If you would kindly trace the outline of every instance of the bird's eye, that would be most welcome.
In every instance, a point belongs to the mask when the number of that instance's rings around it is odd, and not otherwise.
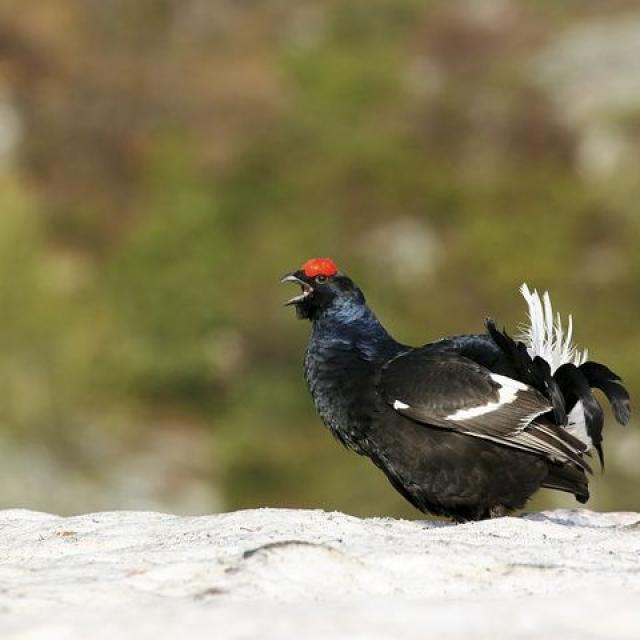
[[[326,278],[328,277],[323,275],[320,275],[316,276],[315,280],[318,284],[322,284],[326,282],[328,278]]]

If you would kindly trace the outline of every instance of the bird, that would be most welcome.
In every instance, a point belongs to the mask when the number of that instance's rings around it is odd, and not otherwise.
[[[318,415],[335,438],[351,451],[367,457],[384,473],[394,488],[420,512],[463,522],[502,517],[522,508],[541,487],[571,493],[582,504],[589,499],[590,460],[595,450],[604,469],[603,435],[604,416],[602,406],[592,391],[597,388],[609,402],[616,421],[625,426],[631,417],[630,397],[619,376],[604,365],[593,361],[572,343],[573,324],[570,316],[565,329],[560,315],[554,313],[549,294],[522,285],[521,292],[527,304],[529,321],[514,339],[491,319],[485,320],[485,333],[445,337],[414,348],[394,340],[368,305],[361,289],[329,258],[311,258],[281,281],[301,286],[300,293],[284,303],[295,308],[297,317],[311,322],[310,338],[304,356],[304,376]]]

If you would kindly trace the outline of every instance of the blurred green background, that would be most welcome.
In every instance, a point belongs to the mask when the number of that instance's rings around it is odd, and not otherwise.
[[[371,463],[340,448],[318,421],[303,381],[301,363],[309,327],[281,304],[292,292],[277,281],[309,257],[328,254],[360,283],[381,319],[398,339],[419,344],[449,334],[479,331],[488,314],[513,331],[525,318],[520,283],[551,290],[559,312],[575,314],[577,342],[622,375],[634,396],[640,382],[640,13],[638,2],[474,0],[453,2],[406,0],[34,0],[21,4],[0,0],[0,504],[69,513],[116,508],[152,509],[191,513],[259,506],[322,507],[357,514],[423,517],[403,502]],[[640,436],[636,424],[623,429],[609,422],[605,439],[607,473],[594,475],[592,509],[640,509]],[[542,491],[529,507],[577,506],[571,497]]]

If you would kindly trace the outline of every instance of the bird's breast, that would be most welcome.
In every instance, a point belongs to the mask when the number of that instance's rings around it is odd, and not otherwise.
[[[372,364],[364,359],[354,350],[345,345],[338,347],[326,348],[316,345],[310,345],[305,355],[305,376],[316,410],[324,423],[338,440],[351,449],[360,454],[366,453],[364,449],[371,422],[371,414],[375,405]]]

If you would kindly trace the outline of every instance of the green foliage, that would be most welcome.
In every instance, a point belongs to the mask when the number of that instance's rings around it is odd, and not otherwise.
[[[0,357],[2,429],[65,445],[85,423],[97,421],[120,438],[123,422],[147,430],[150,416],[174,415],[209,426],[219,452],[211,474],[223,482],[225,506],[290,505],[344,509],[361,514],[414,515],[372,466],[339,448],[315,417],[302,380],[301,361],[308,328],[280,306],[287,294],[278,278],[312,255],[332,255],[357,279],[392,332],[407,341],[424,342],[444,334],[481,330],[481,319],[489,314],[511,329],[524,317],[516,288],[523,282],[552,290],[561,310],[575,313],[579,342],[624,375],[632,390],[640,383],[639,344],[640,223],[635,211],[637,170],[630,166],[621,191],[590,183],[576,170],[577,134],[563,124],[548,95],[531,81],[528,64],[536,46],[535,29],[553,29],[555,7],[521,8],[516,21],[488,26],[443,3],[411,0],[352,0],[287,10],[287,17],[310,21],[301,35],[275,11],[238,9],[225,14],[240,44],[216,36],[215,28],[187,21],[189,6],[166,2],[160,14],[140,6],[133,24],[123,25],[105,8],[51,29],[51,46],[76,72],[69,75],[54,66],[41,78],[42,87],[57,86],[63,108],[42,110],[38,91],[25,88],[23,106],[29,125],[20,177],[2,181],[3,214],[0,220]],[[428,268],[409,277],[391,273],[386,254],[394,255],[393,233],[408,220],[437,246]],[[630,488],[630,473],[610,463],[597,506],[632,509],[639,493]],[[77,51],[90,46],[83,20],[96,21],[119,43],[119,68],[132,70],[124,84],[111,55],[95,50],[90,65]],[[132,35],[152,12],[160,38],[146,37],[143,48]],[[381,249],[375,242],[376,233],[389,234]],[[243,63],[230,82],[227,70]],[[616,432],[606,434],[615,452]]]

